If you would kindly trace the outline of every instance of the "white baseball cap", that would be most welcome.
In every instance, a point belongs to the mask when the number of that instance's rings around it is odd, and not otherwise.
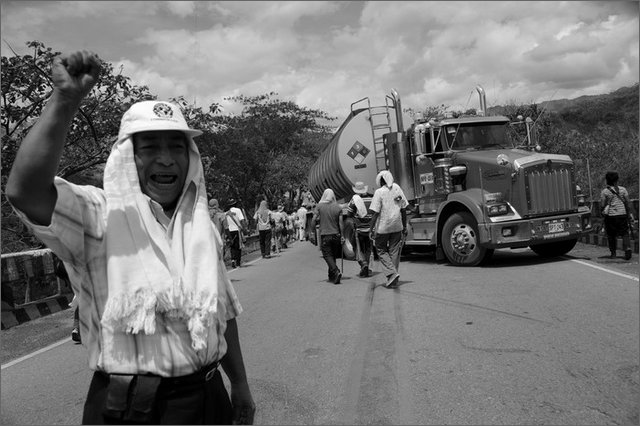
[[[151,100],[153,101],[143,101],[133,104],[124,114],[121,121],[118,137],[119,141],[124,139],[135,133],[147,131],[168,130],[176,130],[184,132],[187,135],[193,137],[201,135],[203,131],[189,128],[183,115],[179,107],[173,103]]]

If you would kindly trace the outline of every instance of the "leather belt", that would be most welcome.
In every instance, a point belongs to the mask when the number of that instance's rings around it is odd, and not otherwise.
[[[163,385],[167,384],[173,386],[178,386],[189,385],[199,383],[203,383],[212,379],[219,365],[219,361],[217,361],[191,374],[182,376],[174,377],[164,377],[160,380]]]
[[[168,377],[163,377],[153,374],[134,374],[132,375],[115,373],[111,374],[105,372],[99,371],[99,373],[110,378],[122,376],[127,377],[143,376],[148,377],[159,377],[162,384],[167,383],[176,386],[207,382],[213,377],[219,366],[220,362],[217,361],[193,373],[184,376]]]

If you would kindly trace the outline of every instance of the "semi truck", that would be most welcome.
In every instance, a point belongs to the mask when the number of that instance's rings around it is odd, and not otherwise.
[[[411,204],[407,209],[407,233],[404,249],[421,252],[435,251],[436,258],[458,266],[473,266],[487,263],[496,249],[529,248],[541,256],[550,257],[560,256],[572,250],[580,236],[592,230],[590,209],[576,180],[576,165],[568,155],[542,153],[533,119],[519,116],[514,121],[503,115],[488,115],[485,92],[481,86],[476,86],[480,105],[474,114],[440,114],[429,117],[411,117],[402,107],[399,93],[394,88],[385,98],[384,105],[372,105],[369,97],[351,103],[351,112],[335,133],[310,170],[308,177],[308,187],[317,202],[326,188],[331,188],[342,203],[348,201],[353,194],[352,187],[358,181],[365,182],[372,194],[376,187],[376,175],[383,170],[389,170]]]

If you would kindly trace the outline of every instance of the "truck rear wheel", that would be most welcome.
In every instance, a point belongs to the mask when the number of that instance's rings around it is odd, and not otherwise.
[[[473,215],[467,212],[459,212],[450,216],[446,221],[443,227],[441,242],[445,255],[451,264],[462,266],[475,266],[480,264],[489,259],[493,253],[493,249],[487,249],[480,246],[477,223]]]
[[[567,253],[573,249],[577,243],[577,239],[568,240],[534,245],[530,246],[531,250],[537,254],[544,257],[555,257],[563,255]]]

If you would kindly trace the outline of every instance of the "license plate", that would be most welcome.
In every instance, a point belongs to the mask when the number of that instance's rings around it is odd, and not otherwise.
[[[564,222],[559,222],[557,223],[549,223],[549,233],[554,233],[563,232],[564,230]]]

